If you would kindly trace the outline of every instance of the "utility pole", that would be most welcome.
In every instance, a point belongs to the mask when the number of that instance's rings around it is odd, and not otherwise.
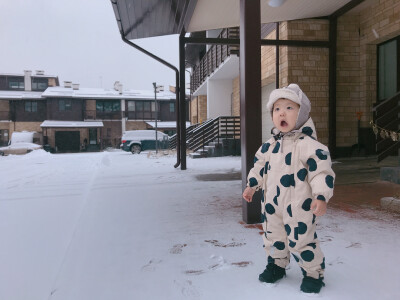
[[[153,82],[154,91],[155,105],[155,128],[156,134],[155,132],[156,144],[156,155],[158,152],[158,127],[157,123],[158,119],[158,111],[157,92],[163,91],[164,90],[164,86],[160,85],[157,86],[156,82]]]

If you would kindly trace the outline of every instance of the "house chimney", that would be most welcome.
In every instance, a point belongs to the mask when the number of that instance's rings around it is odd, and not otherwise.
[[[64,88],[71,88],[72,86],[72,82],[70,81],[64,81]]]
[[[75,83],[73,83],[72,86],[73,90],[79,90],[79,84]]]
[[[24,70],[24,83],[25,91],[31,91],[32,89],[32,82],[31,78],[32,72],[31,70]]]
[[[44,75],[44,70],[36,70],[36,75]]]

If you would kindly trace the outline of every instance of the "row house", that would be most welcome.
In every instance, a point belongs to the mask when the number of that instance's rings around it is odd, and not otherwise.
[[[121,140],[122,133],[127,130],[154,129],[157,118],[157,129],[171,135],[175,133],[176,107],[175,109],[176,94],[170,91],[161,91],[155,96],[153,91],[131,90],[123,90],[122,85],[117,82],[113,89],[80,88],[79,84],[64,82],[64,86],[49,86],[43,91],[27,91],[22,89],[18,91],[0,90],[0,128],[4,133],[2,137],[3,144],[7,143],[13,131],[36,131],[42,136],[40,143],[60,152],[94,151],[110,147],[118,147]]]
[[[59,80],[57,76],[49,75],[45,75],[43,70],[39,70],[34,74],[28,70],[22,74],[0,73],[0,146],[7,145],[11,137],[12,131],[34,131],[41,132],[40,123],[46,119],[46,102],[42,97],[42,93],[49,87],[59,86]],[[41,143],[43,140],[34,142]]]

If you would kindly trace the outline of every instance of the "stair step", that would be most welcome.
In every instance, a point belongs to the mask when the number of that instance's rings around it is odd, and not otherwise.
[[[202,154],[198,153],[194,152],[196,153],[190,153],[189,156],[190,158],[195,159],[200,158],[204,158],[208,156],[206,154]]]

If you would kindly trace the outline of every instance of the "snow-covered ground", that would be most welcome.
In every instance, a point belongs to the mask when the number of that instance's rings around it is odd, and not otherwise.
[[[233,172],[240,169],[240,157],[231,157],[188,160],[188,170],[173,169],[176,157],[149,157],[144,153],[136,155],[121,151],[97,153],[51,155],[40,149],[23,156],[0,157],[0,300],[23,300],[182,299],[309,299],[308,295],[300,294],[301,272],[293,260],[286,277],[276,285],[272,286],[258,282],[258,274],[264,269],[266,262],[259,230],[253,226],[245,226],[241,221],[241,181],[200,181],[198,175]],[[369,212],[371,219],[330,209],[327,215],[319,219],[319,234],[326,257],[326,286],[318,297],[325,299],[400,299],[400,221],[389,214]]]

